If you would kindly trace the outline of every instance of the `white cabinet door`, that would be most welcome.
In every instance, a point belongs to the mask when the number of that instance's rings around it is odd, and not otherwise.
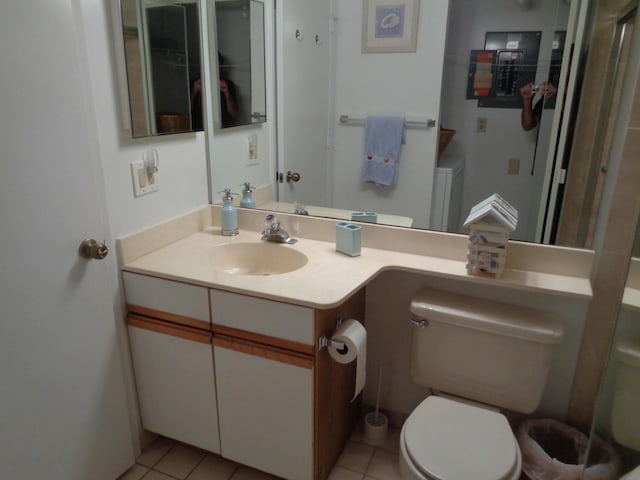
[[[216,366],[216,382],[218,390],[218,404],[220,419],[221,453],[224,457],[286,479],[304,480],[313,478],[313,362],[311,358],[247,342],[215,336],[214,341],[214,354]]]
[[[161,322],[143,319],[139,323],[129,317],[129,334],[142,422],[144,429],[217,453],[220,449],[212,352],[209,333],[179,326],[169,327]]]

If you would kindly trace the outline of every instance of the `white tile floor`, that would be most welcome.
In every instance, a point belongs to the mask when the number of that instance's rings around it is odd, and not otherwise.
[[[156,441],[144,450],[136,460],[136,464],[117,480],[276,480],[277,477],[237,464],[205,451],[159,436]],[[362,435],[356,430],[349,441],[328,480],[399,480],[398,451],[399,430],[391,429],[386,443],[378,448],[365,444]]]

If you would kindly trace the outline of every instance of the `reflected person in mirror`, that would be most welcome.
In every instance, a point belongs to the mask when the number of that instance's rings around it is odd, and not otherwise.
[[[238,117],[238,108],[235,84],[232,81],[225,78],[224,71],[224,58],[218,51],[219,84],[220,92],[221,124],[223,128],[235,125]]]
[[[544,103],[554,97],[557,92],[556,86],[551,83],[544,82],[538,86],[531,83],[526,84],[519,90],[523,101],[523,106],[521,114],[521,124],[524,131],[529,131],[535,128],[539,125],[542,114]],[[541,96],[533,106],[533,98],[538,92]]]
[[[198,77],[191,81],[191,127],[193,131],[199,131],[203,130],[202,98],[201,91],[201,79],[202,78]]]

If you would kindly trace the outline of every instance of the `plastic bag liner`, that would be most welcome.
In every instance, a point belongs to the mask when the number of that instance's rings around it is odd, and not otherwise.
[[[523,422],[518,428],[516,437],[522,453],[522,470],[529,480],[616,480],[619,476],[622,461],[616,451],[608,444],[594,435],[592,441],[587,465],[585,463],[589,439],[585,434],[574,428],[552,419],[531,419]]]

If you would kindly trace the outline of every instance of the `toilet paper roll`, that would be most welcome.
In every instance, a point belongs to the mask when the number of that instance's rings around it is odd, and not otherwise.
[[[350,319],[343,322],[338,328],[331,339],[337,341],[344,343],[345,349],[339,349],[331,345],[329,347],[329,353],[332,359],[342,364],[346,364],[356,360],[356,377],[352,402],[363,389],[366,377],[366,331],[363,325],[358,321],[354,319]]]

